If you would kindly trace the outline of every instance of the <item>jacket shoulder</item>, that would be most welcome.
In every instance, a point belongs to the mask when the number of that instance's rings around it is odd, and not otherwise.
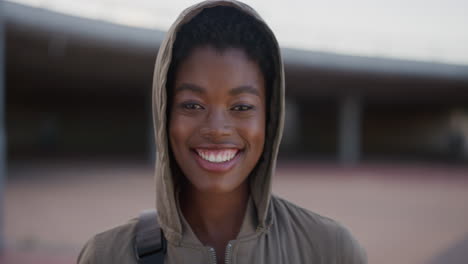
[[[335,259],[336,263],[359,264],[363,264],[367,263],[367,257],[365,251],[347,228],[334,220],[298,206],[286,200],[272,195],[272,204],[274,208],[275,222],[281,227],[282,231],[294,236],[296,240],[300,240],[302,245],[309,245],[315,253],[322,256],[326,259],[330,258]]]
[[[113,228],[98,234],[88,240],[79,254],[77,262],[79,264],[110,263],[136,263],[136,260],[133,246],[134,242],[136,225],[138,220],[135,218],[122,225]]]

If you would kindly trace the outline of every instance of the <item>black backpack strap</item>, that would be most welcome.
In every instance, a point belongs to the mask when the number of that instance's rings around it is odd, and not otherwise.
[[[163,233],[158,221],[157,214],[156,210],[146,210],[140,214],[136,228],[135,249],[137,259],[139,264],[163,264],[166,251],[166,241]]]

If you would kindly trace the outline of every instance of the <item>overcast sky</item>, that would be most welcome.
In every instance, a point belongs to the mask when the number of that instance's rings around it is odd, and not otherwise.
[[[247,0],[243,1],[256,9],[272,28],[279,40],[281,46],[354,55],[386,57],[427,61],[433,61],[468,65],[468,0],[361,0],[345,1],[329,0],[325,1],[285,0]],[[171,24],[183,9],[199,1],[178,0],[17,0],[11,1],[44,8],[68,14],[103,20],[126,25],[167,30]]]

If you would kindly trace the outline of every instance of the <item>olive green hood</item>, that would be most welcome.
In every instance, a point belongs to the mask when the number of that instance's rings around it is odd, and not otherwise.
[[[274,71],[275,75],[271,89],[271,99],[268,106],[268,122],[266,128],[266,139],[263,153],[256,168],[249,177],[251,190],[251,196],[256,209],[257,215],[258,228],[264,228],[271,223],[270,201],[271,197],[272,180],[275,169],[277,156],[282,134],[284,119],[284,71],[279,46],[273,33],[259,15],[249,6],[236,1],[206,1],[190,7],[183,11],[171,27],[160,47],[156,61],[153,83],[153,106],[156,152],[156,168],[155,172],[156,192],[156,207],[159,213],[160,223],[168,240],[177,243],[182,239],[182,220],[177,206],[175,185],[177,186],[170,165],[169,142],[167,132],[167,117],[166,113],[168,105],[166,87],[168,71],[171,62],[173,45],[180,27],[189,21],[204,9],[217,6],[230,6],[236,8],[260,21],[272,42],[273,49],[270,53],[275,64]]]
[[[205,1],[184,10],[169,30],[159,50],[155,67],[153,89],[153,108],[157,153],[155,178],[156,186],[156,204],[160,225],[168,242],[164,262],[170,264],[180,263],[203,264],[209,263],[216,264],[222,259],[227,263],[272,263],[363,264],[367,263],[365,252],[347,229],[335,221],[299,207],[285,200],[271,194],[272,182],[284,121],[284,69],[278,44],[272,32],[254,10],[248,6],[239,2],[226,0],[222,1]],[[166,124],[167,109],[168,105],[166,89],[168,70],[171,63],[173,45],[179,29],[204,9],[220,5],[236,8],[258,20],[264,26],[267,36],[272,42],[270,54],[274,63],[274,80],[269,89],[269,99],[267,107],[267,123],[264,150],[256,167],[249,176],[251,198],[248,203],[243,223],[235,240],[230,240],[226,246],[223,257],[217,257],[215,248],[201,243],[181,213],[177,199],[180,184],[174,179],[179,179],[177,171],[170,166],[176,163],[171,160]],[[79,264],[107,263],[129,263],[136,264],[140,262],[135,255],[135,237],[138,230],[136,218],[127,223],[99,234],[86,243],[78,259]]]

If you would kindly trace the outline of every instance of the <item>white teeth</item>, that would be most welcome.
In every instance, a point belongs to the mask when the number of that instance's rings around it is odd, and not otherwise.
[[[234,158],[237,153],[236,149],[215,150],[198,150],[199,149],[196,150],[199,156],[205,160],[215,163],[219,163],[228,161]]]

